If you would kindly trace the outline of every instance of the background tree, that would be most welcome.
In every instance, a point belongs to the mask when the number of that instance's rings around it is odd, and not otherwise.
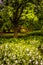
[[[5,25],[5,27],[6,27],[5,23],[8,22],[6,23],[10,23],[14,26],[12,26],[14,30],[14,37],[17,37],[17,34],[21,26],[22,25],[29,28],[29,29],[33,28],[31,29],[40,29],[39,22],[39,15],[38,17],[39,13],[38,11],[42,10],[40,8],[40,6],[41,0],[3,0],[4,7],[5,8],[1,9],[2,15],[0,15],[1,16],[4,23],[3,25]],[[7,27],[9,27],[8,24]],[[37,14],[38,14],[38,15],[37,16]],[[2,26],[2,27],[3,27],[4,26]]]

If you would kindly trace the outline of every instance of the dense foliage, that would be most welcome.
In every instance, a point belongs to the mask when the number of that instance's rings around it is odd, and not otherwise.
[[[28,29],[27,29],[32,31],[32,30],[38,30],[40,29],[43,30],[43,0],[32,0],[30,1],[30,0],[27,0],[26,1],[25,0],[23,1],[23,0],[12,0],[12,1],[11,0],[9,1],[9,0],[3,0],[3,4],[0,5],[0,31],[3,31],[3,32],[11,32],[14,31],[15,32],[15,31],[18,32],[18,30],[20,29],[21,26],[22,26]],[[16,31],[17,30],[17,31]]]
[[[12,38],[8,39],[4,38],[5,39],[1,38],[0,39],[1,43],[0,41],[1,44],[0,45],[0,53],[1,51],[0,56],[0,65],[43,65],[43,37],[41,36],[36,37],[38,36],[33,37],[35,36],[29,36],[31,37],[23,38],[14,38],[16,39]],[[39,42],[39,40],[40,40],[40,41]],[[3,45],[3,43],[4,43],[4,44]],[[40,47],[40,45],[41,45],[41,46]]]
[[[43,0],[0,0],[0,65],[43,65]],[[15,38],[12,38],[13,37]]]

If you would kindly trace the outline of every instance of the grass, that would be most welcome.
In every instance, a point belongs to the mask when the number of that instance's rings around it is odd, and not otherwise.
[[[37,36],[43,36],[43,31],[42,33],[39,29],[38,31],[34,31],[25,33],[18,33],[18,37],[24,37],[33,36],[37,35],[35,36],[39,35]],[[2,33],[1,35],[0,33],[0,37],[4,37],[11,38],[14,36],[14,33]]]

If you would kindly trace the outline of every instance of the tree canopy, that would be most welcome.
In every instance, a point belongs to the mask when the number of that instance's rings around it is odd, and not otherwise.
[[[25,27],[32,30],[40,30],[43,26],[43,0],[3,0],[2,3],[4,4],[0,4],[0,27],[2,31],[7,31],[5,30],[10,31],[12,29],[14,32],[14,34],[17,34],[18,31],[20,30],[21,26]],[[17,35],[13,35],[15,36]]]

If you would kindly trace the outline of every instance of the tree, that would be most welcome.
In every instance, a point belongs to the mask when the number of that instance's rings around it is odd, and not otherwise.
[[[27,6],[30,7],[28,4],[29,3],[31,3],[35,5],[35,6],[39,5],[39,2],[41,1],[37,0],[39,1],[35,0],[3,0],[4,8],[2,9],[6,10],[6,14],[6,16],[7,14],[6,19],[10,18],[9,19],[13,25],[14,33],[14,37],[17,37],[17,34],[20,28],[19,21],[22,22],[22,18],[21,18],[24,10]],[[7,21],[5,19],[4,17],[4,21]],[[26,17],[25,20],[23,21],[26,21]],[[29,14],[28,11],[27,13]],[[25,15],[27,15],[26,13]],[[8,9],[6,9],[6,8],[7,8]],[[5,15],[5,14],[4,13],[4,15]]]

